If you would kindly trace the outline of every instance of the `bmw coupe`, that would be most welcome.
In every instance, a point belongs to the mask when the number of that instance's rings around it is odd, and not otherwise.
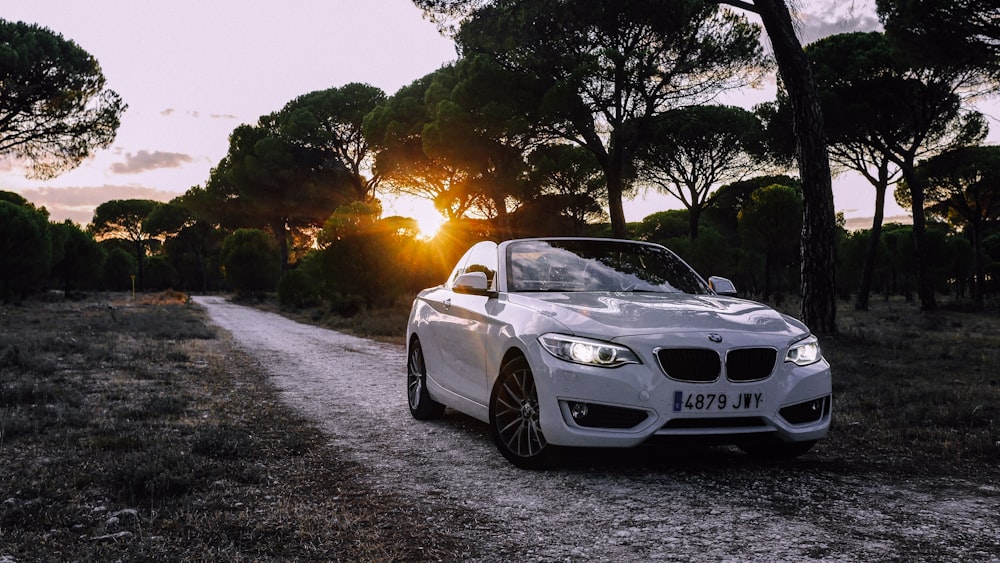
[[[546,238],[477,243],[466,252],[443,285],[421,291],[413,302],[407,329],[407,391],[410,413],[417,419],[437,418],[447,406],[487,423],[498,451],[518,468],[542,468],[552,465],[567,447],[630,447],[655,441],[687,439],[709,444],[734,444],[752,455],[788,458],[804,453],[828,433],[832,412],[831,370],[814,335],[801,322],[755,301],[738,298],[732,283],[721,277],[703,278],[664,246],[636,241],[589,238]]]

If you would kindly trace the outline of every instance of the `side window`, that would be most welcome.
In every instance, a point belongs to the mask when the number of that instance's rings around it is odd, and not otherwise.
[[[467,254],[469,260],[465,263],[464,272],[484,272],[487,277],[487,287],[491,290],[496,290],[496,274],[498,267],[497,244],[491,241],[485,241],[477,244],[471,248]]]

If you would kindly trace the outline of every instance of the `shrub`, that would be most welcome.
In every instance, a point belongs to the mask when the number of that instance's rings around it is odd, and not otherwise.
[[[145,277],[144,284],[144,289],[156,291],[170,289],[178,286],[179,282],[179,277],[176,270],[166,257],[160,256],[153,256],[146,259],[144,273]]]
[[[278,284],[278,297],[281,304],[286,307],[303,308],[317,306],[321,301],[319,286],[307,272],[298,269],[285,272]]]
[[[266,232],[256,229],[239,229],[225,239],[222,249],[222,263],[226,278],[231,288],[238,293],[252,293],[272,291],[275,287],[280,271],[280,266],[277,251],[274,243]]]
[[[52,251],[51,233],[48,227],[47,215],[30,207],[21,206],[0,199],[0,291],[5,302],[14,294],[24,294],[37,287],[49,271]]]
[[[106,288],[119,291],[130,290],[133,286],[132,276],[136,275],[138,270],[138,265],[134,256],[126,250],[120,247],[114,247],[108,254],[104,267],[104,284]]]

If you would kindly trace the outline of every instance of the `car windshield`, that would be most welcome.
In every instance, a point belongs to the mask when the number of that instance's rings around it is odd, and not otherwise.
[[[708,294],[709,290],[704,281],[689,267],[672,253],[660,247],[623,241],[591,239],[585,240],[531,240],[514,242],[507,247],[507,291],[518,292],[545,291],[574,292],[612,292],[633,291],[667,293]]]

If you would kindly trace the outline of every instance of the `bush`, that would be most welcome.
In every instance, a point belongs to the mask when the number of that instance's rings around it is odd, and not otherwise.
[[[107,258],[104,265],[104,287],[109,289],[118,291],[131,290],[133,286],[132,276],[137,275],[138,265],[136,259],[131,253],[120,247],[114,247],[108,254]]]
[[[279,302],[285,307],[303,308],[312,307],[321,303],[321,297],[318,285],[309,274],[302,270],[298,269],[286,272],[280,280],[277,286]]]
[[[52,241],[46,214],[27,207],[0,200],[0,291],[2,299],[7,302],[13,294],[24,294],[37,288],[49,271],[52,251]]]
[[[348,296],[332,300],[330,306],[331,312],[341,317],[348,318],[354,317],[364,310],[364,302],[358,298]]]
[[[277,250],[270,236],[263,231],[256,229],[239,229],[225,239],[222,249],[222,263],[226,278],[231,288],[238,293],[251,293],[273,291],[280,275],[280,266]]]
[[[144,271],[145,277],[144,289],[149,290],[160,291],[174,288],[179,286],[179,277],[176,270],[166,257],[160,256],[153,256],[146,259]]]

